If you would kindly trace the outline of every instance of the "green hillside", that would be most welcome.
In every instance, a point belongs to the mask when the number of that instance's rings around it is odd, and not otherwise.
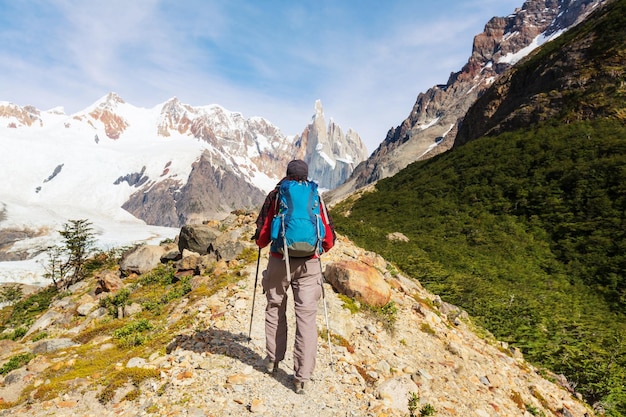
[[[352,197],[331,210],[339,231],[367,249],[378,252],[448,302],[461,306],[499,339],[519,347],[530,361],[563,375],[587,401],[612,416],[626,416],[626,73],[626,0],[619,0],[608,6],[607,10],[559,38],[557,46],[549,44],[511,74],[509,83],[518,83],[516,97],[498,97],[504,110],[514,100],[520,101],[521,79],[543,64],[541,59],[568,48],[568,43],[591,38],[578,70],[595,71],[597,82],[577,83],[577,90],[561,87],[562,108],[524,127],[501,129],[498,135],[474,139],[430,160],[414,163],[392,178],[378,182],[374,192]],[[389,241],[387,234],[399,231],[409,238],[409,242]],[[596,60],[610,51],[612,60]],[[483,100],[482,106],[493,105],[494,101]],[[572,80],[571,73],[562,80]]]

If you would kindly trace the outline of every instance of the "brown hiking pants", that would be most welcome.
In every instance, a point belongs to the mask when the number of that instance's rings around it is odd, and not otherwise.
[[[293,294],[296,319],[296,328],[294,352],[294,377],[296,381],[304,382],[309,380],[315,367],[317,348],[317,331],[316,320],[318,305],[322,292],[322,280],[321,267],[319,259],[301,258],[290,258],[291,281],[287,279],[285,261],[270,255],[267,268],[263,273],[262,285],[266,295],[267,301],[265,320],[266,350],[270,359],[276,362],[284,359],[287,345],[287,321],[286,316],[287,298],[287,289],[291,284]]]

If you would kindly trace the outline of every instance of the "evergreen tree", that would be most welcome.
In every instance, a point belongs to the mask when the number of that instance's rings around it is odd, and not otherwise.
[[[85,219],[71,220],[63,225],[63,230],[59,231],[64,241],[63,246],[53,246],[48,249],[48,263],[45,268],[44,276],[52,280],[57,287],[61,286],[66,288],[73,284],[82,280],[85,276],[85,264],[95,244],[95,236],[91,222]]]

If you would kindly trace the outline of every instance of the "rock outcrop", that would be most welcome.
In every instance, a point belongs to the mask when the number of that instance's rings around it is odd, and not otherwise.
[[[391,289],[388,283],[384,279],[383,275],[375,268],[359,261],[346,260],[332,263],[328,265],[325,270],[325,276],[327,280],[336,291],[349,297],[371,306],[377,307],[381,307],[385,305],[390,301],[391,295]]]
[[[327,128],[322,103],[318,100],[315,104],[315,113],[310,124],[305,129],[296,143],[300,148],[299,157],[307,162],[309,166],[309,176],[319,183],[320,187],[324,189],[332,189],[343,183],[352,173],[355,167],[367,158],[367,150],[358,133],[350,129],[344,134],[340,126],[331,119]]]
[[[593,19],[580,24],[582,29],[569,32],[541,49],[540,54],[533,54],[501,76],[469,109],[457,135],[454,146],[458,147],[476,138],[514,131],[549,120],[565,123],[614,116],[619,117],[619,109],[623,108],[623,103],[616,91],[616,86],[624,83],[623,68],[626,62],[623,56],[623,34],[619,29],[595,30],[595,25],[602,25],[608,15],[621,15],[624,10],[613,2],[598,10]],[[602,104],[596,104],[597,97],[602,97]]]

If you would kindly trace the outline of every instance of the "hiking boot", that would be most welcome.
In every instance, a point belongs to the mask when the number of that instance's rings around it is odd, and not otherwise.
[[[294,389],[295,393],[300,394],[304,394],[305,392],[304,386],[304,382],[300,381],[294,380]]]
[[[279,361],[272,361],[270,357],[268,356],[264,359],[263,363],[263,367],[265,371],[269,374],[273,374],[276,373],[279,367]]]

